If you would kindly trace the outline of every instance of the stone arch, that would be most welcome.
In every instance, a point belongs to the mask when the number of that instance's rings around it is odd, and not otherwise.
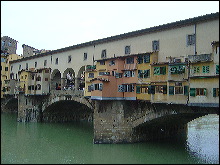
[[[1,107],[3,112],[18,112],[18,99],[16,98],[10,98],[8,99],[3,100],[5,101],[2,100],[1,105],[2,103]]]
[[[75,83],[75,73],[73,69],[71,68],[67,68],[64,72],[62,77],[63,87],[68,88],[74,89]]]
[[[61,73],[58,69],[54,69],[51,75],[51,89],[53,90],[57,90],[61,89]]]
[[[82,90],[84,89],[85,85],[85,66],[83,66],[79,69],[76,79],[76,83],[77,87],[76,85],[77,89]]]
[[[77,101],[73,100],[58,100],[47,106],[42,113],[42,121],[45,122],[60,122],[77,121],[81,120],[92,121],[93,119],[93,109],[90,108],[86,105]]]

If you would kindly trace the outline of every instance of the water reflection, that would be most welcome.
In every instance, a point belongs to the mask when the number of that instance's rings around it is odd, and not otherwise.
[[[219,163],[219,143],[218,139],[219,135],[219,117],[216,115],[211,115],[201,118],[189,123],[187,139],[172,139],[160,141],[151,141],[143,143],[125,144],[93,144],[93,124],[85,122],[61,123],[20,123],[16,122],[16,116],[12,117],[14,115],[1,115],[1,163],[6,164],[22,164],[26,163],[31,164],[33,163],[38,164],[95,164],[103,163],[122,164],[139,164],[143,163],[148,164],[157,164],[161,163],[166,164],[174,164],[211,163]]]
[[[198,163],[219,164],[219,116],[215,115],[207,115],[207,116],[200,118],[196,119],[188,124],[187,148],[191,156],[192,157],[198,161]]]

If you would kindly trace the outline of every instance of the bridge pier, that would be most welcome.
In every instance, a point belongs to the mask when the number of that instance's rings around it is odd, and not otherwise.
[[[44,101],[45,103],[45,98],[46,100],[50,97],[48,96],[36,96],[20,94],[18,96],[18,114],[17,121],[22,122],[41,122],[42,118],[42,108]]]

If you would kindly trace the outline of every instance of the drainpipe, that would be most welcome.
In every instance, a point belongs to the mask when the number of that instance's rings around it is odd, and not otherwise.
[[[197,27],[195,23],[194,28],[195,40],[194,52],[195,56],[197,54],[196,49],[196,40],[197,38],[196,33],[196,29]]]

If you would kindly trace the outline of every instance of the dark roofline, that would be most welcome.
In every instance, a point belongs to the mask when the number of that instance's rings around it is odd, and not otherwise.
[[[17,60],[12,61],[12,63],[18,62],[19,61],[28,60],[32,58],[36,58],[62,52],[70,50],[84,47],[89,46],[95,45],[103,43],[110,42],[114,41],[128,38],[142,35],[147,33],[151,33],[165,30],[179,27],[186,26],[194,24],[201,22],[204,22],[210,20],[214,20],[219,18],[219,12],[215,12],[217,13],[213,13],[200,16],[187,19],[169,23],[161,25],[148,28],[130,32],[109,37],[101,39],[91,41],[75,45],[47,52],[32,56]]]

